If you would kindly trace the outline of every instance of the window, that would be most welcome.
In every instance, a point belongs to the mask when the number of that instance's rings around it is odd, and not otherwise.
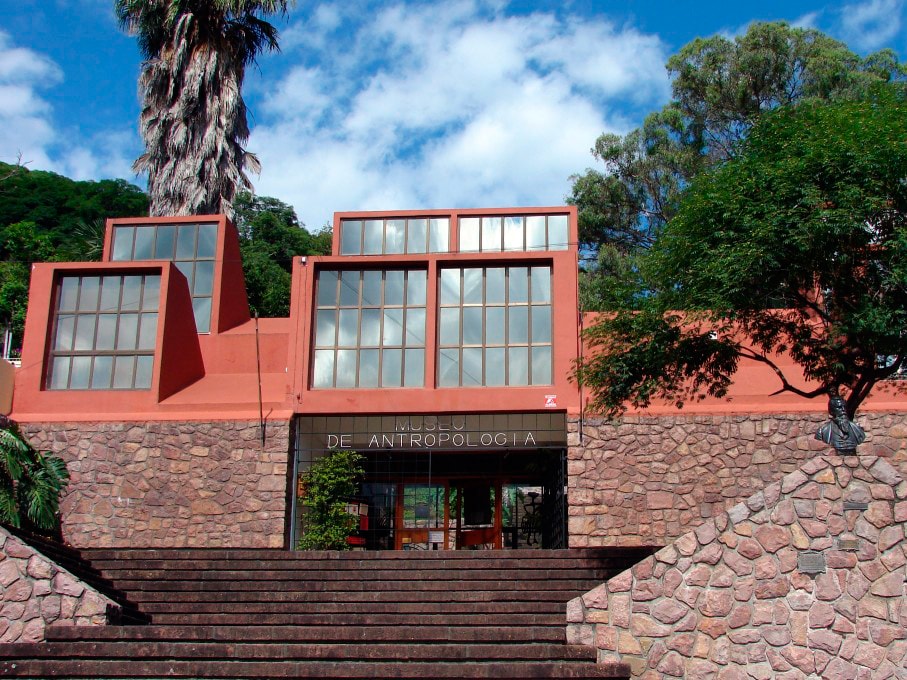
[[[438,386],[511,386],[552,384],[551,268],[546,266],[528,267],[448,268],[440,270]]]
[[[58,283],[47,389],[147,389],[151,387],[152,372],[157,333],[160,281],[160,275],[108,275],[102,276],[63,276]]]
[[[459,252],[537,251],[542,250],[566,250],[568,246],[568,215],[535,215],[533,216],[510,216],[464,217],[459,219]]]
[[[312,383],[313,388],[399,387],[424,387],[424,370],[427,272],[423,270],[344,270],[321,270],[317,279],[314,365]]]
[[[156,259],[171,260],[187,279],[191,296],[198,333],[207,333],[210,329],[214,268],[217,238],[217,224],[164,224],[160,225],[116,226],[113,235],[112,261],[131,261]]]
[[[400,254],[449,252],[449,218],[409,218],[401,219],[341,220],[341,255]]]

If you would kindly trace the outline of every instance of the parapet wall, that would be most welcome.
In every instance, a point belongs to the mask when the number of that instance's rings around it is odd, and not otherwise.
[[[775,415],[677,416],[627,416],[618,421],[590,418],[568,421],[568,472],[569,534],[571,547],[630,546],[662,546],[800,467],[804,462],[830,450],[825,444],[814,439],[814,433],[828,417],[821,414],[800,413]],[[867,430],[867,441],[859,447],[860,454],[883,457],[896,464],[907,461],[907,420],[904,413],[877,413],[858,414],[857,421]]]
[[[55,453],[66,462],[72,479],[61,504],[63,537],[73,547],[215,547],[272,548],[285,546],[290,426],[288,421],[267,423],[265,446],[261,444],[258,421],[155,421],[108,423],[21,423],[20,430],[36,449]]]
[[[568,642],[596,646],[600,662],[629,662],[635,678],[650,680],[665,678],[706,679],[874,679],[907,677],[907,537],[907,480],[887,461],[873,456],[847,457],[828,456],[810,460],[796,471],[693,530],[634,567],[568,604]]]

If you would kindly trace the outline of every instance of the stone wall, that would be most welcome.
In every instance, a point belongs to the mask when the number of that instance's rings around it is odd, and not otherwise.
[[[268,423],[266,446],[261,445],[258,421],[175,422],[157,421],[144,423],[21,423],[22,434],[39,450],[50,450],[66,461],[72,479],[61,505],[64,540],[76,547],[284,547],[287,502],[290,423]]]
[[[683,536],[653,556],[568,604],[568,641],[574,644],[596,645],[600,662],[619,660],[630,664],[636,679],[666,678],[748,680],[823,678],[829,680],[907,678],[907,537],[907,480],[885,460],[870,456],[841,458],[830,456],[813,459],[791,474]],[[825,573],[811,573],[803,559],[820,557]]]
[[[106,625],[108,607],[119,609],[118,605],[52,562],[19,539],[0,527],[0,642],[39,642],[45,640],[45,630],[48,625]]]
[[[783,414],[772,416],[695,416],[625,417],[616,422],[595,418],[584,419],[581,433],[577,420],[568,421],[568,490],[570,547],[651,545],[662,546],[798,468],[804,462],[829,448],[813,438],[817,428],[828,419],[820,414]],[[860,446],[860,454],[886,457],[896,463],[907,462],[907,427],[904,414],[867,413],[858,415],[857,420],[867,431],[867,441]]]

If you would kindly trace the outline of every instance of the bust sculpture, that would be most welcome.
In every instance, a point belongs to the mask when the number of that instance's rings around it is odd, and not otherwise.
[[[829,444],[841,455],[855,455],[857,446],[865,440],[866,436],[862,428],[848,418],[845,399],[834,393],[829,399],[828,409],[831,417],[815,434],[815,438]]]

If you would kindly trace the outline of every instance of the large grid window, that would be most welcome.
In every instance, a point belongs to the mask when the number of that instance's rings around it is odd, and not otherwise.
[[[318,273],[314,365],[312,383],[313,388],[424,387],[427,271],[423,270],[349,270],[345,271],[323,270]]]
[[[153,363],[157,332],[160,284],[160,275],[114,275],[110,276],[64,276],[59,280],[47,384],[48,389],[147,389],[151,387]]]
[[[423,253],[441,253],[449,251],[449,218],[409,218],[401,219],[341,220],[341,255],[400,254]]]
[[[210,327],[214,269],[217,238],[217,224],[164,224],[158,225],[118,226],[114,228],[112,254],[113,261],[130,261],[160,259],[174,261],[176,266],[187,278],[191,295],[197,331],[201,333],[209,333]]]
[[[463,217],[459,219],[459,252],[539,251],[544,250],[566,250],[568,246],[568,215],[536,215],[534,216],[509,216]]]
[[[440,270],[438,381],[439,386],[511,386],[552,384],[551,268],[547,266],[529,267],[445,268]]]

